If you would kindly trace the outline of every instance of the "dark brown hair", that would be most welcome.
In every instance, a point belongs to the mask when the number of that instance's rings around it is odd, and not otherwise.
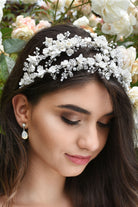
[[[20,55],[5,85],[1,99],[0,112],[0,124],[1,128],[0,149],[1,158],[0,163],[0,196],[7,196],[7,201],[12,199],[18,188],[27,168],[27,154],[29,143],[28,139],[25,141],[21,139],[21,129],[16,120],[13,109],[11,100],[16,94],[21,93],[25,95],[30,103],[36,104],[44,94],[51,93],[60,89],[70,87],[74,87],[78,85],[82,85],[94,80],[101,82],[105,86],[109,93],[112,101],[115,116],[112,121],[111,127],[106,145],[100,154],[95,159],[91,161],[81,175],[74,177],[70,177],[66,178],[65,191],[70,198],[74,207],[136,207],[138,202],[137,193],[138,186],[137,177],[137,168],[133,143],[134,127],[132,112],[132,107],[129,99],[125,91],[115,78],[111,77],[109,81],[100,77],[99,73],[90,74],[86,71],[74,72],[74,76],[62,82],[61,83],[58,77],[57,80],[53,80],[47,73],[42,79],[36,78],[34,83],[19,89],[19,82],[23,74],[23,64],[29,54],[32,54],[36,47],[39,47],[41,51],[43,48],[42,42],[48,37],[56,38],[57,34],[70,31],[72,37],[76,34],[86,38],[90,34],[82,29],[69,25],[57,25],[43,30],[38,33],[29,41]],[[74,57],[81,53],[85,56],[92,56],[97,52],[93,49],[83,48],[70,57]],[[60,62],[63,58],[69,58],[63,52],[56,62]],[[42,61],[41,65],[44,65],[44,61]]]

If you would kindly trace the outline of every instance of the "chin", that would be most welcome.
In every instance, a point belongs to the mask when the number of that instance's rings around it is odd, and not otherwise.
[[[85,168],[81,169],[82,170],[78,169],[74,169],[70,170],[66,173],[65,177],[74,177],[78,176],[83,172]]]

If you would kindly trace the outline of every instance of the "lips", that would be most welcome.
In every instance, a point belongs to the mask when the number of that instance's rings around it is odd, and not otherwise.
[[[90,160],[91,156],[87,156],[73,155],[65,154],[68,159],[72,162],[79,165],[83,165],[87,164]]]

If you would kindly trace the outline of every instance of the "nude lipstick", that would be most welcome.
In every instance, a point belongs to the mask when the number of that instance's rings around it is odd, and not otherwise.
[[[68,159],[72,162],[78,165],[86,165],[90,160],[91,156],[85,156],[75,155],[65,154]]]

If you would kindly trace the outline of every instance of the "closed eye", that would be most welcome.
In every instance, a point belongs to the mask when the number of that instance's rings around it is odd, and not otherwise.
[[[61,118],[66,124],[71,125],[75,125],[79,124],[80,120],[73,121],[64,117],[65,116],[61,116]]]
[[[106,124],[101,122],[98,122],[98,126],[102,128],[110,128],[111,125],[111,121],[107,123]]]

